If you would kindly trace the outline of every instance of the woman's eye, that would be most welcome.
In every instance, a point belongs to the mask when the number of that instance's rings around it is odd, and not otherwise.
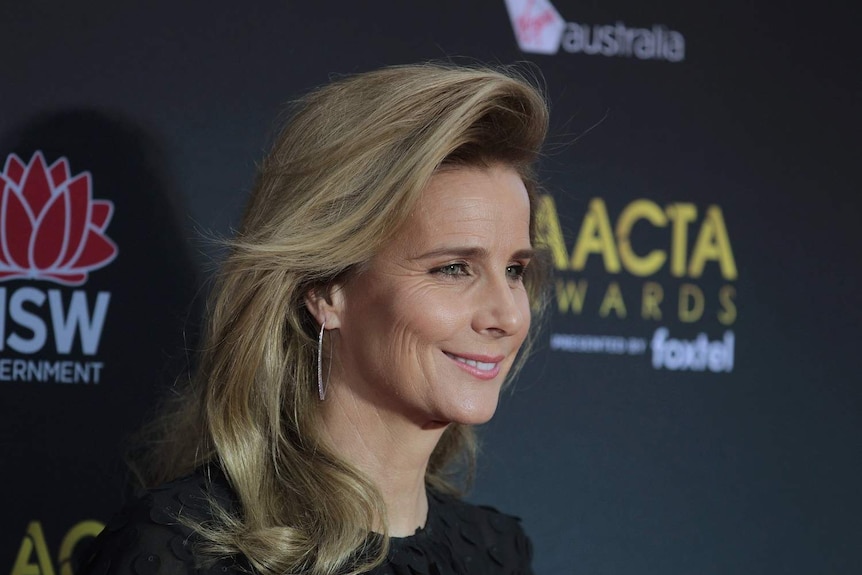
[[[467,270],[467,265],[462,263],[453,263],[436,269],[435,272],[445,276],[463,276],[468,275]]]
[[[506,267],[506,275],[511,279],[522,280],[525,274],[526,270],[526,266],[519,264],[511,265]]]

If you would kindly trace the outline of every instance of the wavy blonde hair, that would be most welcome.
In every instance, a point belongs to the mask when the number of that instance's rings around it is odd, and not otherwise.
[[[448,166],[489,166],[498,162],[516,169],[525,182],[531,202],[531,237],[535,241],[536,184],[532,170],[547,130],[548,110],[540,91],[515,71],[424,64],[392,67],[340,79],[312,92],[294,104],[291,118],[262,163],[242,224],[215,284],[208,309],[208,324],[196,377],[149,431],[157,438],[137,467],[145,470],[144,485],[153,485],[188,473],[205,462],[216,461],[224,471],[241,505],[237,512],[216,508],[216,523],[198,526],[207,555],[243,554],[262,575],[360,573],[382,562],[387,551],[387,536],[367,545],[376,520],[386,516],[380,493],[370,481],[328,447],[319,436],[320,411],[316,388],[316,323],[302,301],[308,291],[335,282],[370,260],[401,226],[435,171]],[[426,479],[431,488],[454,492],[450,471],[459,461],[471,469],[476,447],[472,428],[453,424],[445,431],[428,464]],[[540,265],[531,265],[525,280],[535,313],[542,308]]]

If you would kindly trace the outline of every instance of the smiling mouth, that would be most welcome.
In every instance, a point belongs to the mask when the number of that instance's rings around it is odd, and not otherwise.
[[[487,358],[475,359],[459,356],[448,352],[444,352],[446,356],[453,360],[458,365],[475,376],[484,379],[489,379],[494,377],[499,373],[501,364],[503,358]]]

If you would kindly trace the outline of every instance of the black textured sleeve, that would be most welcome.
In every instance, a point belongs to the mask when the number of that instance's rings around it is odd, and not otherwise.
[[[518,518],[502,513],[494,508],[485,506],[475,506],[461,501],[449,500],[445,507],[442,519],[446,525],[445,536],[453,553],[461,567],[457,572],[481,575],[533,575],[531,564],[532,558],[532,546],[522,527]]]
[[[94,543],[89,560],[77,571],[77,575],[189,575],[196,572],[191,548],[192,542],[191,531],[177,523],[176,519],[169,517],[171,507],[161,508],[155,506],[151,495],[132,503],[111,519]]]
[[[242,571],[230,560],[219,561],[206,567],[201,567],[195,550],[200,538],[178,518],[185,517],[199,521],[211,516],[203,480],[200,476],[191,476],[150,492],[133,501],[111,519],[92,545],[89,556],[77,570],[75,575],[231,575]]]
[[[533,551],[532,543],[529,538],[521,527],[519,522],[514,536],[513,545],[516,551],[517,559],[517,565],[514,573],[526,575],[533,575],[532,565]]]
[[[488,543],[489,553],[494,561],[502,567],[501,572],[511,575],[533,575],[532,566],[532,560],[533,552],[532,545],[522,526],[519,518],[505,514],[492,507],[480,506],[479,508],[484,516],[484,522],[490,529],[485,528],[485,536]]]

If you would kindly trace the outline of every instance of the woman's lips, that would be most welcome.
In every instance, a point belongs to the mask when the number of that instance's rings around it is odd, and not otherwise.
[[[457,366],[479,379],[486,380],[492,379],[498,375],[501,369],[501,363],[505,356],[460,355],[448,352],[444,352],[446,356],[453,360]]]

